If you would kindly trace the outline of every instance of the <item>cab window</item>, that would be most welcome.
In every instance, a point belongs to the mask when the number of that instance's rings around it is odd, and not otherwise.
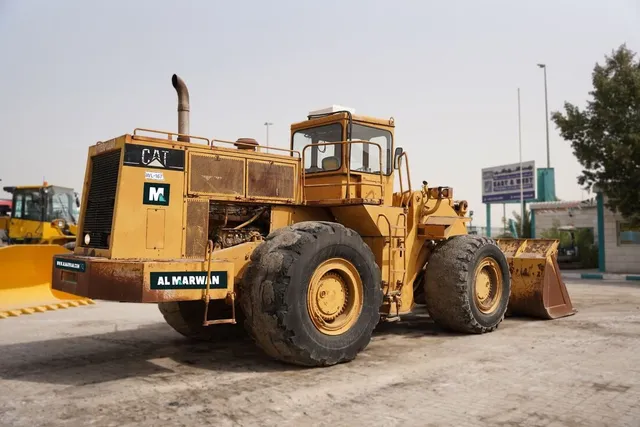
[[[13,210],[12,217],[17,218],[22,218],[22,209],[24,201],[24,195],[20,193],[15,195],[13,203]]]
[[[13,203],[13,212],[12,216],[15,218],[38,221],[42,221],[44,210],[44,201],[39,191],[37,190],[17,190],[14,192]]]
[[[350,167],[352,171],[380,174],[380,165],[382,165],[382,173],[388,176],[391,172],[391,162],[392,136],[391,132],[386,130],[357,124],[353,124],[352,131],[352,140],[363,140],[378,144],[380,148],[374,144],[360,143],[352,143],[350,146],[351,150],[350,159]]]
[[[26,220],[42,221],[43,215],[43,201],[39,192],[37,191],[30,191],[24,193],[23,217],[22,218]]]
[[[306,173],[333,171],[341,168],[342,144],[318,145],[314,144],[321,144],[342,141],[342,125],[337,123],[296,131],[293,136],[293,150],[300,151],[304,159],[304,167]],[[303,148],[308,145],[315,145],[310,147]]]
[[[75,204],[75,196],[73,193],[65,192],[57,192],[55,189],[50,192],[50,196],[48,200],[46,220],[51,221],[58,219],[63,219],[68,222],[75,223],[77,216],[74,212]]]

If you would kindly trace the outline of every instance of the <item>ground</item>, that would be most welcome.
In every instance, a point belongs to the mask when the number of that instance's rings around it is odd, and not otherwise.
[[[423,315],[399,324],[380,325],[370,346],[353,362],[328,368],[301,369],[268,360],[247,340],[215,345],[189,343],[166,325],[155,306],[99,302],[94,306],[0,320],[0,426],[76,426],[80,425],[123,426],[194,425],[209,423],[219,427],[240,425],[317,426],[640,426],[640,284],[591,281],[567,283],[578,315],[548,322],[508,318],[495,333],[478,336],[444,334]]]

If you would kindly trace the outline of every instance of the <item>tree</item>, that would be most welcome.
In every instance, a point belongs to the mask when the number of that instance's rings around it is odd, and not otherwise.
[[[552,119],[563,138],[571,143],[575,155],[583,168],[582,174],[578,177],[578,183],[589,190],[595,185],[607,196],[606,206],[612,210],[618,212],[633,226],[640,226],[640,61],[636,60],[636,55],[623,44],[609,56],[605,56],[604,65],[596,64],[592,74],[593,90],[589,92],[590,98],[583,110],[568,102],[564,103],[564,114],[560,112],[553,112]]]
[[[521,214],[515,211],[513,213],[514,218],[515,222],[515,228],[519,238],[531,238],[531,214],[530,210],[525,209],[524,214],[524,224]],[[521,229],[521,222],[523,227]]]

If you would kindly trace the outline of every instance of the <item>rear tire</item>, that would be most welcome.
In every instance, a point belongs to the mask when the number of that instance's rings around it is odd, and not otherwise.
[[[302,366],[327,366],[352,360],[369,344],[373,331],[380,319],[379,310],[382,301],[381,276],[372,251],[357,233],[337,223],[325,222],[303,222],[274,231],[253,253],[241,286],[240,300],[246,316],[245,326],[256,343],[265,353],[278,360]]]
[[[436,323],[448,330],[465,333],[483,333],[495,330],[504,318],[508,305],[511,287],[509,267],[505,256],[493,239],[472,235],[463,235],[454,237],[441,243],[436,247],[427,264],[424,281],[426,305],[429,314]]]
[[[166,322],[176,331],[186,337],[194,340],[203,341],[217,341],[244,336],[246,334],[242,325],[243,317],[241,312],[236,308],[236,324],[222,324],[207,326],[203,326],[205,303],[201,300],[183,301],[158,303],[158,307]],[[211,300],[209,307],[208,318],[231,318],[231,306],[226,304],[224,300]]]

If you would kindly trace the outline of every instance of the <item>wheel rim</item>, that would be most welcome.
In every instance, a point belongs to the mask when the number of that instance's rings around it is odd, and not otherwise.
[[[307,298],[307,306],[310,317],[315,327],[322,333],[328,335],[339,335],[349,330],[356,322],[362,310],[363,304],[363,288],[361,279],[355,266],[348,261],[340,258],[332,258],[321,263],[316,269],[310,280]]]
[[[487,314],[493,312],[499,305],[502,294],[502,276],[500,267],[496,260],[492,258],[484,258],[476,267],[474,276],[475,280],[475,285],[474,294],[476,306],[481,312]]]

